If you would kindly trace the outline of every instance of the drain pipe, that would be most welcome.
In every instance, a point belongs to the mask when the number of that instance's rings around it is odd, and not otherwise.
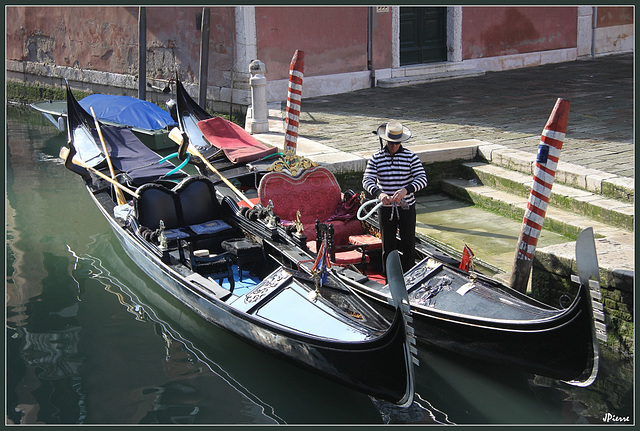
[[[138,98],[141,100],[146,100],[146,14],[145,7],[139,7],[139,19],[138,23],[139,39],[139,60],[138,83]]]
[[[206,111],[206,99],[208,83],[209,36],[210,32],[210,12],[209,8],[205,7],[202,12],[201,35],[200,67],[199,86],[199,105]]]
[[[598,7],[596,6],[591,9],[593,9],[592,16],[592,39],[591,54],[592,58],[595,58],[596,54],[596,40],[597,18],[597,13]]]
[[[367,37],[367,67],[370,72],[370,87],[373,88],[375,87],[375,70],[373,66],[372,54],[373,20],[373,7],[368,7]]]

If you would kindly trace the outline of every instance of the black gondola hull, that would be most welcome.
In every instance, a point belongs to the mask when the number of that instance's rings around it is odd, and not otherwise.
[[[412,306],[413,329],[418,343],[475,359],[561,380],[583,382],[592,377],[598,361],[598,351],[593,332],[593,320],[590,295],[584,286],[580,286],[576,299],[570,307],[553,319],[530,320],[524,322],[474,319],[467,316],[443,312],[433,308]],[[389,316],[392,310],[388,302],[388,297],[376,289],[370,289],[363,285],[353,286],[383,315]]]
[[[239,312],[223,302],[200,292],[180,274],[162,262],[160,257],[150,252],[139,239],[129,233],[101,205],[90,191],[98,207],[109,222],[113,231],[127,255],[151,278],[165,290],[207,321],[270,353],[293,362],[311,371],[364,393],[401,405],[407,405],[412,402],[414,389],[412,356],[408,345],[404,319],[401,311],[392,314],[393,321],[389,330],[379,337],[371,337],[375,341],[347,343],[307,336],[301,333],[280,331],[260,320]]]

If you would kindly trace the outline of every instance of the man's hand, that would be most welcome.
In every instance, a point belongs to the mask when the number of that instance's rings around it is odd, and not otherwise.
[[[396,191],[391,199],[391,202],[397,203],[398,202],[404,198],[407,194],[407,190],[404,188],[402,188]]]
[[[387,205],[391,203],[391,199],[387,194],[383,192],[378,197],[378,199],[384,204],[382,205]]]

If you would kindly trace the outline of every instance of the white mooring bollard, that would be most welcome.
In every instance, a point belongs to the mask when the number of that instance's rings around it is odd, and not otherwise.
[[[269,131],[268,114],[267,108],[266,87],[267,81],[264,75],[266,70],[264,63],[259,60],[253,60],[249,66],[249,70],[252,75],[250,79],[251,95],[251,105],[248,110],[245,123],[245,130],[252,134],[257,133],[264,133]]]

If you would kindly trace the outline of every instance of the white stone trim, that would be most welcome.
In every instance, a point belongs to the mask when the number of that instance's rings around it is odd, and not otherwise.
[[[577,48],[562,49],[547,51],[540,51],[528,53],[472,59],[464,60],[463,64],[469,68],[480,69],[487,71],[501,71],[553,63],[557,63],[573,61],[577,59]]]
[[[400,6],[391,6],[392,20],[391,42],[392,62],[392,68],[396,68],[400,67]]]
[[[371,87],[369,71],[354,72],[317,76],[306,76],[303,78],[302,93],[302,109],[304,109],[304,98],[344,93],[357,90],[366,89]],[[269,81],[267,84],[267,102],[287,101],[288,87],[289,83],[288,79]],[[376,69],[376,76],[380,72]]]
[[[451,62],[458,62],[462,61],[462,20],[463,8],[459,6],[455,7],[447,7],[446,15],[447,37],[447,59]]]
[[[634,50],[634,24],[626,24],[624,25],[620,25],[608,27],[597,27],[595,34],[595,55],[603,55],[616,53],[631,52]]]
[[[589,6],[579,6],[577,9],[577,57],[584,57],[591,56],[593,33],[593,7]]]
[[[235,22],[235,63],[236,71],[249,74],[249,67],[252,61],[257,59],[257,37],[255,13],[255,6],[237,6],[234,8]]]

